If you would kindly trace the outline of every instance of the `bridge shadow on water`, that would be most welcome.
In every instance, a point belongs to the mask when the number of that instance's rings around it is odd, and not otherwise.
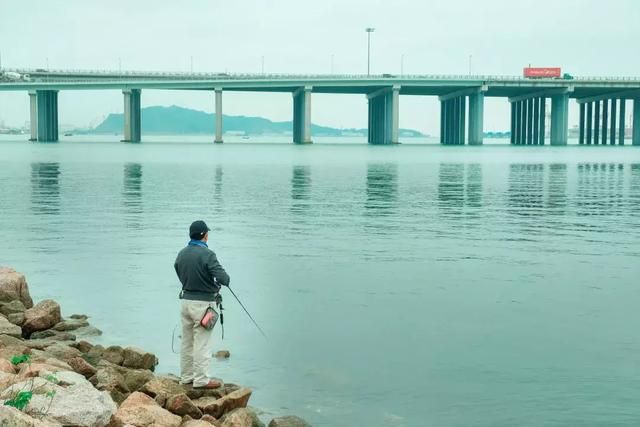
[[[124,209],[125,223],[127,228],[136,229],[142,229],[143,204],[142,199],[142,181],[143,177],[142,166],[140,163],[128,163],[124,165],[123,172],[124,177],[123,186],[123,198],[122,202]]]
[[[469,217],[478,217],[483,206],[483,198],[482,165],[475,163],[468,164],[462,163],[440,163],[438,175],[437,198],[437,205],[441,215],[455,217],[462,215]]]

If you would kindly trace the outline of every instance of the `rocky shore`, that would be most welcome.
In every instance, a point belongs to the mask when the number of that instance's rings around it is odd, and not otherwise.
[[[52,300],[41,301],[34,305],[24,276],[10,268],[0,266],[0,426],[25,427],[81,426],[116,427],[134,426],[173,427],[264,427],[255,411],[247,406],[252,393],[251,389],[223,381],[220,388],[212,390],[199,390],[180,384],[174,375],[155,375],[154,370],[159,361],[155,355],[133,346],[129,347],[92,345],[90,337],[101,333],[98,329],[90,325],[86,315],[72,315],[67,318],[62,317],[60,305]],[[311,425],[296,416],[277,417],[269,422],[268,427],[305,427]]]

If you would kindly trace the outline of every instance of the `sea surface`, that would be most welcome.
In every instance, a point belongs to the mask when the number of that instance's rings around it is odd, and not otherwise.
[[[54,298],[62,304],[63,314],[84,313],[104,332],[102,343],[142,346],[160,357],[158,372],[178,373],[178,355],[172,351],[172,334],[179,320],[179,283],[172,268],[176,253],[186,244],[188,224],[203,218],[212,228],[210,244],[232,278],[232,288],[267,334],[265,340],[230,294],[226,291],[224,341],[217,329],[215,350],[230,349],[231,359],[212,362],[211,374],[254,389],[251,401],[265,421],[280,414],[297,414],[320,426],[640,426],[640,147],[513,147],[501,144],[472,147],[444,147],[434,143],[375,146],[325,138],[310,146],[248,140],[215,145],[202,138],[153,138],[140,144],[123,144],[114,137],[71,137],[57,144],[28,143],[23,136],[0,138],[0,265],[9,265],[26,274],[34,299]]]

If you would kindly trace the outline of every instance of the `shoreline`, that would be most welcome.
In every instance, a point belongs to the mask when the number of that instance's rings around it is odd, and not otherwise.
[[[0,266],[0,427],[17,425],[39,427],[64,425],[110,427],[139,426],[198,427],[265,427],[256,410],[247,405],[253,392],[249,388],[220,380],[222,385],[218,389],[202,390],[179,384],[178,377],[172,374],[159,375],[154,372],[159,360],[155,355],[135,346],[126,346],[91,344],[90,339],[102,333],[89,323],[87,315],[75,314],[63,319],[60,305],[54,300],[43,300],[34,305],[25,276],[11,268]],[[275,417],[268,423],[268,427],[305,427],[311,424],[295,416]]]

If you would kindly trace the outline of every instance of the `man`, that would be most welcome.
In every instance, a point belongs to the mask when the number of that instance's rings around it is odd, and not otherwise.
[[[209,228],[204,221],[199,220],[192,223],[189,230],[189,235],[191,239],[186,247],[179,252],[173,266],[183,286],[180,295],[182,302],[181,312],[182,328],[181,369],[181,384],[192,384],[194,388],[217,388],[221,386],[220,382],[209,379],[207,372],[210,364],[212,352],[212,331],[200,326],[200,321],[208,307],[213,305],[222,285],[229,286],[230,278],[218,261],[216,254],[207,246]]]

